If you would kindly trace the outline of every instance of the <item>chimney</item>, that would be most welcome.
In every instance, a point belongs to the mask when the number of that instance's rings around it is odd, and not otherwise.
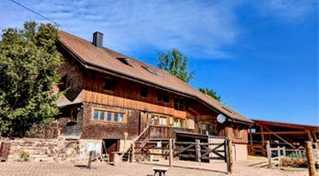
[[[103,47],[103,33],[97,31],[93,33],[93,45],[95,45],[95,46],[100,48]]]

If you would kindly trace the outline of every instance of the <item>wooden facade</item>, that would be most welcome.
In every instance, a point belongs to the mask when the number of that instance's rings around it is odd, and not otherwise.
[[[148,133],[155,138],[167,138],[172,137],[175,129],[191,132],[196,134],[220,136],[232,138],[235,144],[248,144],[248,137],[247,130],[250,122],[233,121],[229,119],[226,123],[222,124],[217,123],[216,117],[222,113],[210,107],[205,103],[173,90],[169,90],[123,77],[112,73],[107,73],[89,69],[79,63],[75,57],[75,53],[71,53],[62,46],[58,47],[65,60],[60,70],[61,82],[58,86],[60,91],[64,91],[64,95],[68,101],[61,106],[64,117],[69,116],[72,120],[72,124],[66,127],[65,131],[71,130],[72,136],[76,136],[80,139],[97,140],[117,140],[116,148],[126,148],[144,132],[147,127],[151,127]],[[110,144],[111,147],[116,144]]]

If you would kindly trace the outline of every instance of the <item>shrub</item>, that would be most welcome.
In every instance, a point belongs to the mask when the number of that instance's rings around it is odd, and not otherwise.
[[[293,158],[285,157],[281,159],[281,162],[282,166],[287,167],[307,167],[307,163],[306,159],[302,158]]]
[[[30,157],[30,154],[29,153],[25,151],[21,151],[19,154],[19,160],[22,161],[29,161]]]

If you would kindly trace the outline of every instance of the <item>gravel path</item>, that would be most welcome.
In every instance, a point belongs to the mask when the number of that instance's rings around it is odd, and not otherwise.
[[[151,176],[153,173],[152,168],[157,166],[145,164],[131,163],[125,163],[118,166],[113,166],[103,163],[92,163],[92,169],[88,169],[84,167],[76,166],[71,163],[60,163],[38,162],[4,162],[0,164],[0,176],[30,176],[28,175],[37,176],[83,176],[125,176]],[[277,169],[269,169],[263,168],[249,167],[250,163],[246,162],[237,163],[234,168],[234,176],[306,176],[307,172],[306,170],[294,172],[290,171],[284,171]],[[226,176],[222,171],[218,172],[214,172],[205,170],[179,168],[175,167],[173,168],[169,168],[167,176]],[[223,170],[222,168],[214,167],[213,170]],[[189,165],[192,165],[191,161]]]

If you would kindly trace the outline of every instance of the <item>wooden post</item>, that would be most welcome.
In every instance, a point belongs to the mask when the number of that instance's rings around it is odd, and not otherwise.
[[[226,143],[225,141],[226,147],[226,155],[227,167],[227,171],[229,175],[232,175],[233,167],[233,163],[232,148],[232,141],[230,139],[226,138]]]
[[[315,145],[315,149],[317,156],[316,156],[319,160],[319,140],[318,142],[316,138],[316,142],[314,143]]]
[[[281,149],[278,145],[277,147],[277,151],[278,159],[278,166],[281,167]]]
[[[284,145],[283,150],[283,156],[286,157],[286,147]]]
[[[133,162],[134,152],[134,144],[131,144],[130,149],[131,147],[129,154],[130,152],[129,157],[129,162]]]
[[[196,157],[196,161],[201,162],[201,153],[200,140],[198,139],[195,140],[195,145]]]
[[[264,129],[262,125],[261,126],[260,131],[261,129],[261,134],[262,144],[264,148],[265,141],[264,143],[265,139],[264,134]]]
[[[271,160],[272,154],[270,146],[270,141],[266,141],[267,156],[268,160],[268,167],[271,168],[272,166]]]
[[[172,167],[173,165],[173,140],[171,137],[169,140],[169,167]]]
[[[91,164],[93,157],[94,151],[90,151],[89,153],[88,166],[87,166],[90,170],[91,168]]]
[[[309,176],[316,176],[316,172],[315,163],[314,157],[312,149],[312,142],[308,141],[306,143],[306,148],[305,146],[306,150],[307,162],[308,164]]]

